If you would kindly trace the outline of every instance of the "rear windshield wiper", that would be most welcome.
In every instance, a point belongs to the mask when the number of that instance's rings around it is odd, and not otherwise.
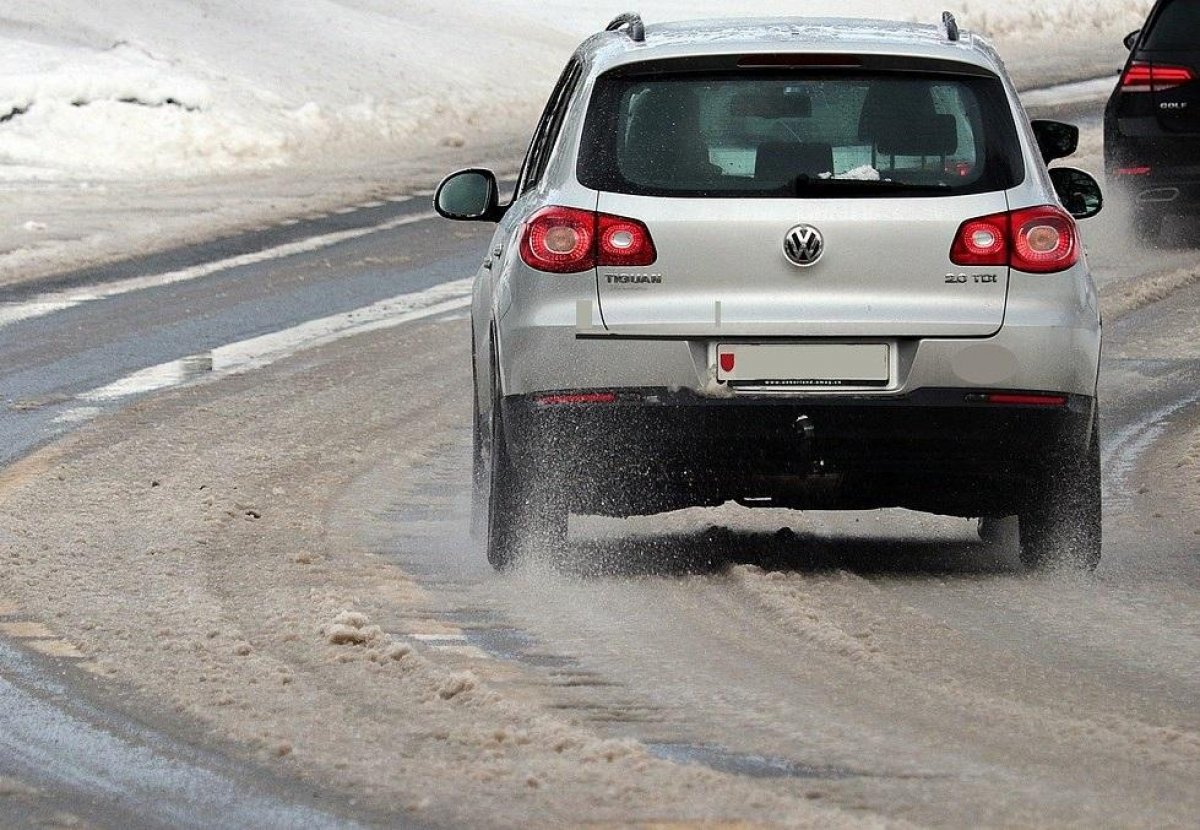
[[[802,174],[793,181],[792,189],[797,196],[813,192],[824,192],[835,191],[841,193],[852,193],[888,191],[901,191],[919,193],[928,193],[951,190],[948,184],[917,184],[885,179],[874,180],[870,179],[822,178]]]

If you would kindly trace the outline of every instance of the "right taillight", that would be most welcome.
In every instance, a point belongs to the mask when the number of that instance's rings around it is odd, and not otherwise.
[[[1052,206],[1043,206],[1017,211],[1011,214],[1012,234],[1012,254],[1011,267],[1020,271],[1036,273],[1050,273],[1064,270],[1076,264],[1079,258],[1079,247],[1077,229],[1074,219],[1062,209]]]
[[[1126,92],[1162,92],[1190,82],[1196,78],[1190,67],[1158,64],[1142,61],[1134,61],[1126,69],[1121,80],[1121,91]]]
[[[1058,206],[1046,205],[968,220],[959,227],[949,257],[956,265],[973,266],[1004,266],[1028,273],[1053,273],[1069,269],[1079,261],[1079,241],[1077,227],[1073,218]]]
[[[520,250],[523,261],[532,268],[551,273],[578,273],[602,266],[629,267],[652,265],[658,257],[649,231],[641,221],[574,208],[551,206],[538,211],[523,226],[520,241]]]

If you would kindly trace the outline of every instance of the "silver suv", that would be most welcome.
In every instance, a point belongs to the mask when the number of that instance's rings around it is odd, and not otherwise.
[[[500,205],[496,176],[478,168],[453,174],[438,189],[435,206],[445,218],[498,223],[492,246],[475,280],[473,307],[475,524],[496,567],[563,548],[570,512],[626,516],[726,503],[804,509],[906,508],[965,517],[1019,517],[1021,557],[1030,568],[1062,563],[1094,568],[1100,557],[1101,517],[1096,395],[1101,335],[1097,297],[1074,221],[1100,211],[1100,189],[1087,173],[1045,165],[1074,152],[1079,131],[1058,122],[1029,122],[996,53],[945,15],[940,25],[810,19],[698,22],[648,26],[629,13],[579,47],[553,90],[508,204]]]

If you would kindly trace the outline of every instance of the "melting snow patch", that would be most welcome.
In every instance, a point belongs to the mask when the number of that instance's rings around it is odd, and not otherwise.
[[[382,631],[378,626],[370,625],[367,617],[360,613],[346,610],[339,613],[332,622],[322,627],[321,632],[328,642],[333,645],[363,645],[374,642],[382,637]]]
[[[438,696],[444,700],[450,700],[475,688],[478,682],[477,676],[470,672],[459,672],[451,675],[442,682],[438,689]]]

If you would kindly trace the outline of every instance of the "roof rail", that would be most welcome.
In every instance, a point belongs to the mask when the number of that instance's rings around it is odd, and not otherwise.
[[[630,12],[619,15],[608,24],[605,30],[610,32],[628,28],[628,34],[632,41],[640,43],[645,41],[645,27],[640,15],[635,12]]]
[[[960,39],[960,32],[954,15],[948,11],[944,11],[942,15],[942,26],[947,40],[951,42],[958,42]]]

